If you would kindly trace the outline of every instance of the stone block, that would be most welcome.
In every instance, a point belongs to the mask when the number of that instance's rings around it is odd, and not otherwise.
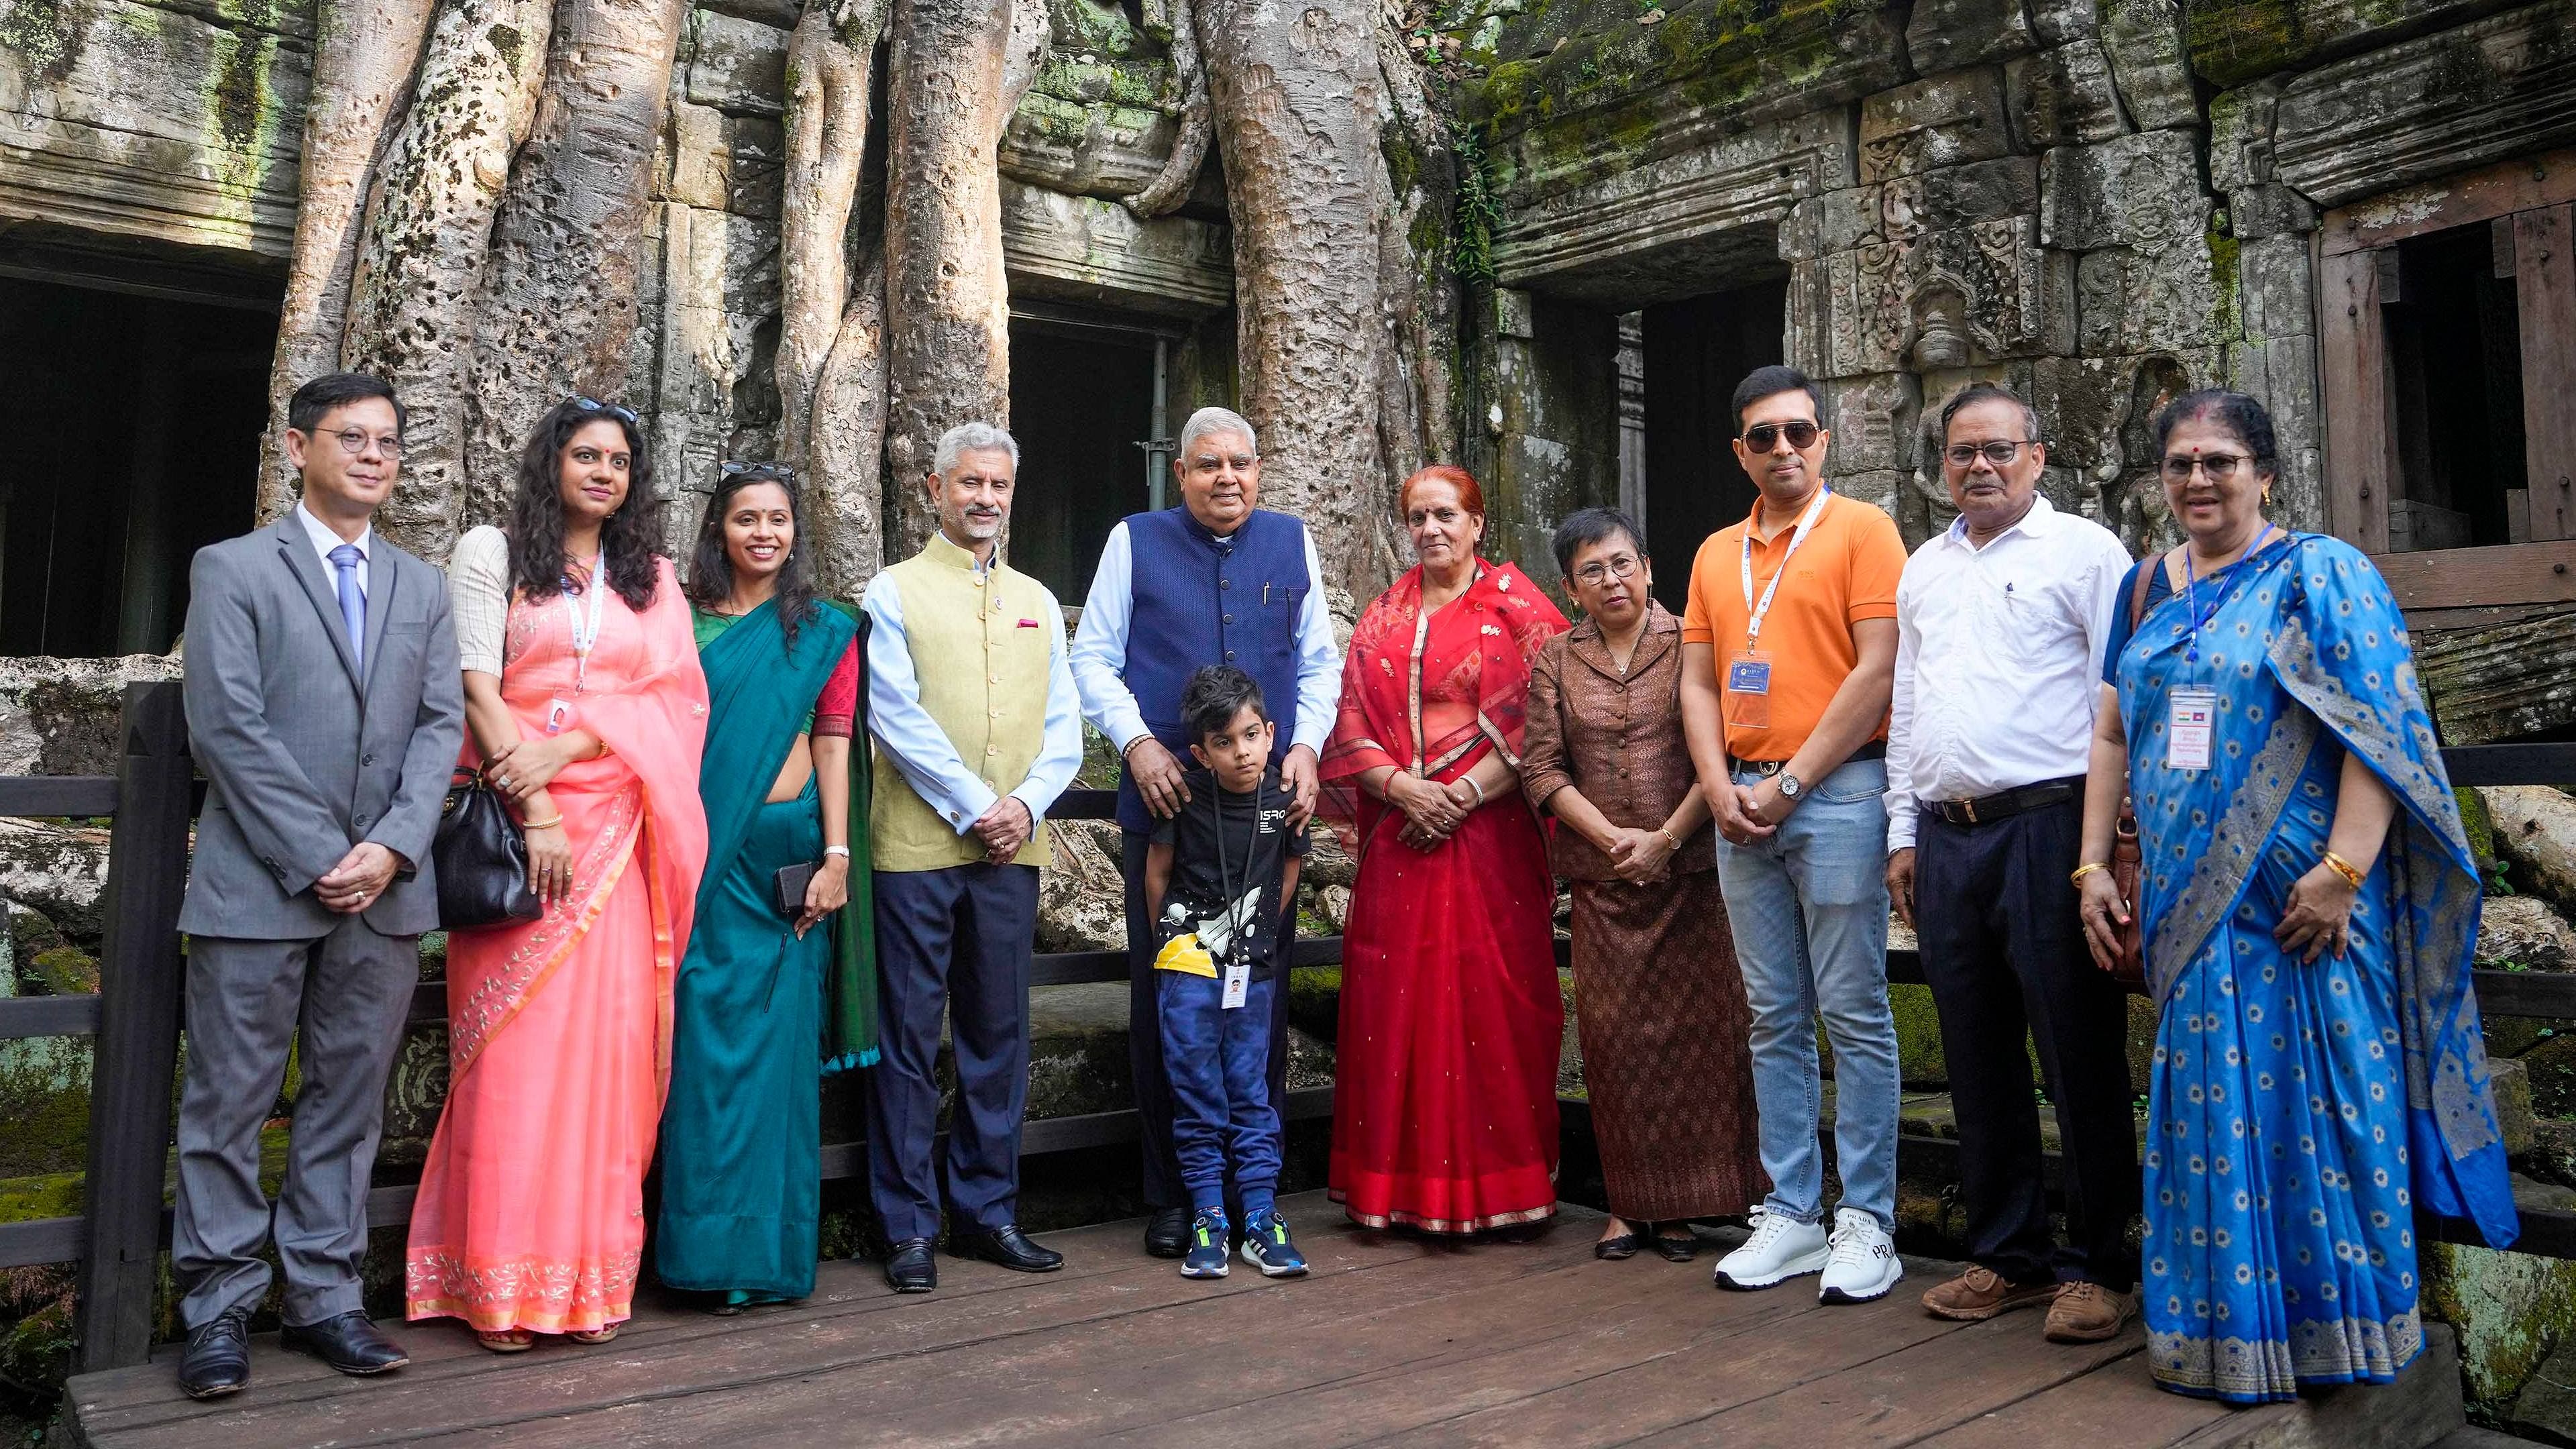
[[[2085,254],[2076,268],[2079,348],[2086,354],[2119,355],[2215,344],[2226,339],[2234,297],[2223,297],[2215,280],[2207,239],[2195,237],[2139,247],[2114,247]]]
[[[1882,239],[1897,240],[1924,232],[1955,229],[1979,223],[2037,213],[2040,194],[2040,162],[2037,156],[2007,156],[1988,161],[1900,176],[1884,184],[1880,209]]]
[[[2186,57],[2182,31],[2182,7],[2178,0],[2107,0],[2100,31],[2118,91],[2133,124],[2142,129],[2197,125],[2201,120],[2198,100]]]
[[[711,10],[693,11],[690,24],[687,100],[730,113],[776,117],[784,114],[785,72],[789,32],[765,23]]]
[[[2125,136],[2097,145],[2059,147],[2045,154],[2042,176],[2041,241],[2045,246],[2075,250],[2137,245],[2203,234],[2212,202],[2203,188],[2195,137],[2188,131],[2160,130]]]
[[[1869,96],[1860,104],[1860,179],[1866,183],[1882,182],[1894,176],[1995,158],[2011,151],[2001,68],[1990,66],[1950,72]]]
[[[1812,260],[1882,238],[1882,188],[1852,186],[1797,201],[1781,224],[1780,243],[1782,259],[1794,262]]]
[[[2261,77],[2303,68],[2320,60],[2366,52],[2435,26],[2451,26],[2496,8],[2496,0],[2408,0],[2394,4],[2381,0],[2193,0],[2189,7],[2187,38],[2193,71],[2216,86],[2227,89]]]
[[[732,114],[677,99],[670,105],[671,123],[666,131],[667,177],[657,189],[657,198],[681,202],[691,206],[769,219],[779,216],[783,178],[784,124],[768,117]]]
[[[1923,404],[1921,379],[1909,371],[1833,381],[1825,385],[1826,420],[1833,434],[1829,465],[1838,473],[1903,472],[1918,466],[1917,432]]]
[[[2033,50],[2038,42],[2022,0],[1916,0],[1906,30],[1907,51],[1919,72],[1929,73],[1995,61]]]
[[[2490,1061],[2490,1080],[2492,1097],[2508,1158],[2519,1160],[2531,1154],[2535,1146],[2534,1109],[2531,1088],[2524,1062],[2512,1059]]]
[[[2576,918],[2576,799],[2548,786],[2487,787],[2481,791],[2494,823],[2498,854],[2518,869],[2517,880],[2524,890],[2545,900],[2562,913]]]
[[[2516,968],[2552,972],[2576,972],[2576,928],[2536,895],[2491,896],[2483,903],[2476,944],[2476,964],[2482,969]]]
[[[2035,217],[2020,216],[1861,247],[1825,260],[1828,376],[1849,377],[1896,371],[1934,371],[2074,350],[2076,316],[2072,258],[2037,246]]]
[[[2238,276],[2245,336],[2254,340],[2311,336],[2314,331],[2314,292],[2311,260],[2305,236],[2289,234],[2238,242]]]
[[[2275,180],[2271,144],[2281,88],[2280,81],[2263,81],[2213,97],[2208,110],[2208,150],[2211,186],[2222,193]]]
[[[2279,183],[2254,183],[2228,192],[2230,228],[2237,237],[2249,240],[2296,234],[2302,236],[2319,228],[2322,216],[2313,202]]]
[[[2561,1342],[2519,1391],[2506,1422],[2523,1439],[2503,1440],[2504,1449],[2533,1440],[2549,1443],[2576,1443],[2576,1336]]]
[[[2071,41],[2096,38],[2100,29],[2100,21],[2095,0],[2030,0],[2029,11],[2032,27],[2040,44],[2047,46],[2063,45]]]
[[[2491,1422],[2503,1420],[2514,1398],[2553,1348],[2576,1329],[2576,1262],[2460,1245],[2424,1243],[2420,1260],[2424,1313],[2450,1326],[2457,1336],[2460,1373],[2453,1381],[2465,1389],[2469,1408]]]
[[[1177,138],[1178,122],[1155,109],[1117,104],[1084,105],[1032,90],[1007,122],[999,153],[999,170],[1013,180],[1070,194],[1115,198],[1135,194],[1157,177]],[[1196,205],[1208,189],[1205,175],[1190,199]],[[1221,205],[1221,192],[1212,197]]]
[[[2019,146],[2033,151],[2077,143],[2106,141],[2129,130],[2113,80],[2107,52],[2098,41],[2080,41],[2047,51],[2016,58],[2005,65],[2008,111]]]

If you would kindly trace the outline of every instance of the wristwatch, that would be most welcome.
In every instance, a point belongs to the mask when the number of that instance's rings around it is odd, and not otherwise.
[[[1799,798],[1804,788],[1803,784],[1795,774],[1783,769],[1775,777],[1781,797],[1794,802]]]

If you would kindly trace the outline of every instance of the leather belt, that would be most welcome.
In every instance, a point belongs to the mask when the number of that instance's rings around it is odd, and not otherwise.
[[[1733,768],[1766,777],[1778,774],[1789,763],[1785,760],[1763,761],[1734,758],[1729,761]],[[1880,739],[1863,743],[1846,757],[1845,763],[1881,759],[1886,756],[1886,743]]]
[[[2078,798],[2084,782],[2081,776],[2043,782],[1972,799],[1923,802],[1923,810],[1950,824],[1962,826],[1977,826]]]

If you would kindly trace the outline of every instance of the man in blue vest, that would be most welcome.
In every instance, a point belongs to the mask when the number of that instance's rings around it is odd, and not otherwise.
[[[1153,821],[1173,816],[1188,797],[1182,779],[1189,742],[1179,703],[1188,678],[1201,666],[1231,664],[1251,675],[1277,713],[1273,760],[1295,797],[1291,826],[1302,825],[1316,802],[1318,753],[1332,726],[1341,666],[1313,545],[1299,518],[1257,509],[1260,465],[1254,428],[1225,408],[1202,408],[1187,419],[1173,466],[1183,506],[1129,516],[1109,534],[1077,631],[1070,661],[1085,718],[1120,749],[1123,763],[1119,805],[1131,977],[1131,1061],[1142,1125],[1148,1253],[1176,1259],[1184,1254],[1191,1211],[1172,1143],[1173,1107],[1159,1033],[1151,928],[1144,905],[1144,868]],[[1275,1105],[1284,1106],[1286,990],[1271,996],[1269,1088]],[[1294,904],[1290,901],[1279,938],[1292,940]]]

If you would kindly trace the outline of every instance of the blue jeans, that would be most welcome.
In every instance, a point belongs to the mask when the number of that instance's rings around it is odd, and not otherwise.
[[[1282,1161],[1282,1124],[1269,1091],[1270,1027],[1277,978],[1249,982],[1246,1003],[1230,1011],[1221,1008],[1223,980],[1173,971],[1157,971],[1160,1032],[1173,1101],[1173,1140],[1183,1183],[1195,1212],[1223,1208],[1229,1154],[1243,1210],[1248,1218],[1273,1207]]]
[[[1837,1091],[1836,1159],[1843,1186],[1841,1205],[1868,1211],[1892,1231],[1899,1101],[1898,1045],[1884,977],[1887,926],[1885,768],[1880,760],[1851,761],[1817,782],[1773,836],[1749,847],[1717,840],[1718,870],[1752,1018],[1751,1049],[1761,1159],[1774,1184],[1765,1209],[1808,1224],[1822,1220],[1821,1089],[1814,1023],[1820,1018],[1835,1060]],[[1756,784],[1762,776],[1739,768],[1737,783]]]

